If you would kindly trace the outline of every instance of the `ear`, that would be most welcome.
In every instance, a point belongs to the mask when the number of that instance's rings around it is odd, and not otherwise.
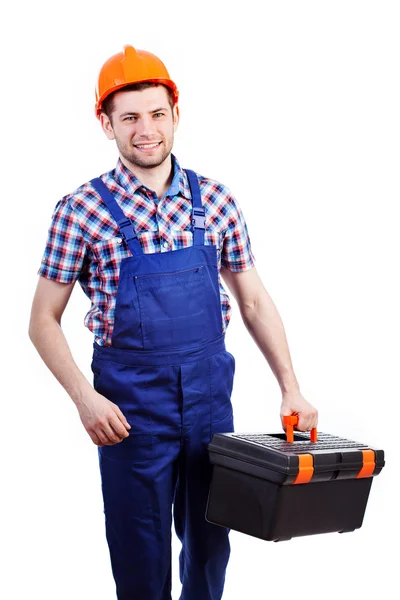
[[[103,130],[109,140],[111,140],[115,139],[114,133],[111,122],[108,116],[103,112],[100,115],[100,122]]]
[[[174,127],[174,131],[175,133],[178,127],[180,115],[179,113],[179,109],[178,105],[174,105],[173,110],[173,117]]]

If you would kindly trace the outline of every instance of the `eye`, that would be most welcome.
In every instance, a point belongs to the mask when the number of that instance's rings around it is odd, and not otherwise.
[[[136,120],[137,117],[133,116],[128,116],[123,119],[125,121],[131,121]]]
[[[153,115],[156,117],[164,116],[164,113],[160,112],[156,113]]]

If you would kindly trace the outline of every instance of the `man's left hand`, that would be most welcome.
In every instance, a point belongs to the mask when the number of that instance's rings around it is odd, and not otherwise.
[[[299,421],[295,429],[302,431],[309,431],[312,429],[317,427],[318,419],[318,412],[302,395],[299,390],[283,393],[280,415],[284,431],[286,428],[283,424],[283,417],[288,416],[293,414],[299,416]]]

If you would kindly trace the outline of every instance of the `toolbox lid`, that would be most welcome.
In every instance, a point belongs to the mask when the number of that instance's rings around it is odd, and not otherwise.
[[[287,442],[285,433],[270,434],[266,433],[235,433],[215,434],[208,446],[211,462],[215,464],[227,463],[221,459],[226,456],[230,458],[230,467],[247,473],[249,465],[261,467],[267,470],[281,473],[287,476],[285,483],[304,483],[345,477],[350,478],[370,477],[378,474],[384,466],[384,452],[361,443],[325,433],[318,432],[318,441],[312,443],[308,434],[296,431],[293,442]]]

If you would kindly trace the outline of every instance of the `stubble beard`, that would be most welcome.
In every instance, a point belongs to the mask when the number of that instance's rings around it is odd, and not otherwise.
[[[163,138],[161,146],[157,151],[157,155],[152,157],[150,156],[144,156],[142,157],[139,155],[140,151],[138,150],[135,151],[132,147],[120,144],[116,138],[116,142],[118,149],[123,158],[133,165],[143,169],[151,169],[159,166],[167,159],[171,152],[173,145],[173,137],[167,141]]]

